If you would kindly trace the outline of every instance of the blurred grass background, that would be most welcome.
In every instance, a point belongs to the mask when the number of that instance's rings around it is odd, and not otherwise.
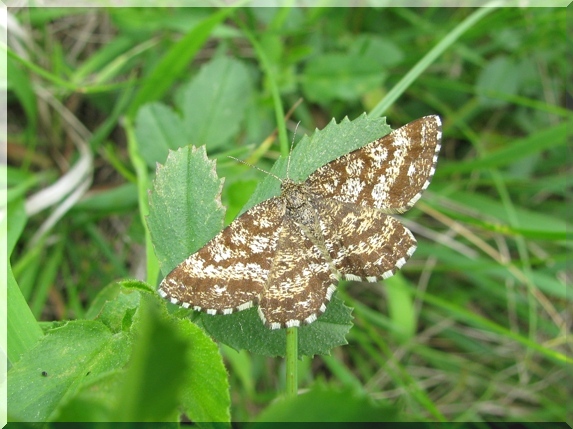
[[[8,50],[8,191],[11,268],[21,296],[10,295],[9,336],[21,338],[22,351],[42,334],[35,322],[83,318],[103,287],[123,278],[156,279],[158,268],[142,223],[145,197],[155,165],[135,155],[131,145],[146,124],[158,131],[158,145],[186,144],[205,145],[225,183],[222,202],[227,206],[227,223],[236,216],[262,177],[258,170],[240,171],[227,155],[235,155],[268,170],[279,154],[269,72],[276,83],[291,134],[300,121],[297,137],[323,127],[332,119],[354,118],[375,108],[428,51],[450,36],[457,25],[476,13],[476,9],[436,8],[247,8],[243,9],[159,8],[11,8]],[[334,349],[332,355],[303,359],[299,366],[300,391],[322,384],[358,392],[379,403],[394,406],[411,419],[458,421],[573,421],[566,407],[573,380],[565,365],[572,362],[571,322],[570,214],[571,145],[566,144],[566,127],[572,125],[566,89],[571,57],[566,44],[566,8],[502,8],[487,12],[402,90],[401,96],[382,111],[393,129],[426,114],[440,114],[444,124],[443,146],[435,178],[420,202],[402,219],[418,238],[418,250],[399,276],[381,284],[344,283],[338,293],[354,310],[355,324],[348,336],[349,345]],[[283,361],[221,347],[229,374],[233,421],[253,420],[284,389]],[[249,37],[257,41],[269,64],[263,67]],[[220,71],[221,60],[236,72]],[[33,318],[22,316],[27,303]]]

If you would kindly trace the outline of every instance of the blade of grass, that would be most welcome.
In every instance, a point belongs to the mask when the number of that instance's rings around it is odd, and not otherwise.
[[[557,363],[562,364],[573,364],[573,358],[572,358],[554,350],[549,349],[538,343],[520,335],[491,321],[486,318],[467,311],[445,300],[425,292],[423,299],[429,303],[447,310],[448,313],[457,320],[461,320],[474,326],[480,328],[484,328],[496,332],[520,343],[528,348],[536,351],[547,357]]]
[[[369,114],[373,116],[381,116],[436,59],[456,42],[461,35],[490,13],[496,9],[495,7],[484,7],[477,10],[451,31],[431,50],[402,78],[374,108]]]
[[[2,235],[0,239],[1,244],[2,260],[6,261],[7,277],[6,302],[10,302],[3,319],[7,321],[7,344],[1,344],[7,347],[3,350],[11,363],[16,363],[26,351],[32,348],[43,335],[42,331],[19,288],[13,273],[9,259],[11,253],[27,221],[23,200],[11,204],[10,209],[1,221],[0,231]],[[6,228],[10,224],[10,229]],[[6,248],[6,254],[3,253]]]
[[[75,83],[62,79],[30,61],[26,60],[15,53],[4,44],[0,44],[0,49],[4,51],[9,57],[20,63],[25,67],[39,76],[45,79],[56,87],[60,88],[64,88],[71,91],[75,91],[77,89],[77,85]]]
[[[98,150],[105,140],[115,128],[119,119],[124,113],[128,107],[136,87],[133,85],[127,87],[126,91],[121,91],[117,100],[114,104],[113,109],[102,124],[93,133],[89,142],[91,148],[94,153]]]
[[[503,147],[494,152],[486,153],[478,158],[462,162],[450,163],[443,165],[436,171],[436,178],[455,173],[474,171],[482,168],[502,166],[513,163],[521,159],[548,149],[554,146],[565,144],[567,133],[567,129],[571,129],[573,122],[569,121],[553,127],[543,129],[534,134],[529,135],[521,139],[513,141],[512,144]]]
[[[333,356],[324,355],[320,357],[325,364],[335,377],[346,387],[354,391],[358,394],[364,394],[366,393],[361,381],[351,370],[347,365],[339,360]]]
[[[273,104],[278,131],[279,139],[281,150],[281,155],[286,158],[289,154],[289,145],[286,132],[286,127],[284,119],[285,116],[278,85],[275,79],[275,75],[267,56],[259,42],[244,24],[236,19],[237,23],[240,27],[253,46],[264,71],[273,100]]]
[[[385,369],[394,380],[397,385],[401,385],[407,393],[428,411],[437,421],[443,422],[448,421],[435,404],[424,389],[413,376],[409,374],[407,369],[397,361],[393,353],[389,347],[371,325],[366,325],[366,331],[361,331],[355,330],[354,334],[363,347],[371,357],[373,361],[377,362],[380,367]]]
[[[33,315],[26,301],[20,292],[18,285],[14,277],[10,264],[8,262],[7,269],[7,293],[6,298],[9,303],[7,314],[8,327],[7,332],[7,356],[10,363],[13,364],[19,360],[27,351],[34,347],[36,343],[43,335],[42,330]]]
[[[51,287],[54,285],[63,257],[64,241],[60,240],[58,243],[51,247],[47,253],[47,260],[42,261],[42,266],[34,287],[34,295],[31,301],[30,306],[35,318],[40,319],[42,312],[46,306],[46,304]]]

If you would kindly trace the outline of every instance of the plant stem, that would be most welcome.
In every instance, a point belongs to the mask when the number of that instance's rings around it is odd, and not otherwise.
[[[268,82],[269,88],[273,98],[273,102],[277,123],[278,133],[282,156],[286,158],[289,154],[289,146],[286,131],[286,127],[284,119],[284,111],[278,86],[274,76],[274,70],[263,48],[255,37],[241,21],[237,19],[236,22],[242,30],[251,43],[258,57]],[[298,355],[298,330],[295,326],[286,329],[286,397],[296,397],[298,389],[297,373]]]
[[[148,191],[151,187],[147,166],[141,156],[137,145],[133,123],[129,117],[125,117],[123,123],[128,142],[128,151],[131,162],[135,169],[137,177],[138,200],[140,219],[145,232],[147,267],[146,281],[152,285],[156,285],[158,277],[160,274],[159,263],[155,255],[148,226],[145,218],[149,215],[149,210]]]
[[[278,131],[279,141],[281,149],[281,155],[286,158],[289,154],[289,144],[286,132],[286,127],[284,117],[284,110],[283,108],[278,85],[275,79],[275,71],[264,50],[256,38],[240,20],[236,19],[235,21],[242,30],[251,43],[259,59],[262,68],[265,74],[272,97]]]
[[[298,373],[297,369],[298,357],[298,327],[291,327],[286,329],[286,397],[296,397],[298,389]]]

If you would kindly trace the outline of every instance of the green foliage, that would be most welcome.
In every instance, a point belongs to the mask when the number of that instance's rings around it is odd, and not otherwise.
[[[568,421],[573,421],[563,399],[571,395],[566,365],[573,363],[568,336],[572,304],[568,259],[571,218],[567,133],[573,117],[564,104],[570,57],[565,39],[566,8],[282,8],[25,8],[8,10],[19,26],[7,43],[8,97],[8,163],[1,167],[7,186],[1,235],[7,250],[8,406],[11,421],[179,421],[183,415],[205,427],[234,420]],[[277,180],[227,158],[230,154],[286,178],[285,158],[291,138],[280,132],[280,147],[274,129],[285,122],[291,132],[299,122],[288,176],[301,181],[322,164],[389,131],[380,118],[386,114],[393,129],[417,117],[435,113],[444,119],[443,146],[433,183],[415,208],[401,218],[418,238],[418,249],[398,277],[380,284],[342,283],[322,319],[299,331],[299,398],[280,400],[285,380],[282,360],[266,357],[284,355],[284,332],[264,330],[254,309],[224,317],[199,316],[163,303],[153,290],[164,274],[217,233],[240,212],[279,192]],[[38,213],[30,211],[30,197],[41,190],[50,205]],[[88,193],[68,181],[81,172],[92,180]],[[248,353],[217,346],[213,339]],[[145,276],[146,282],[124,279]],[[153,181],[157,162],[163,165]],[[284,119],[301,96],[302,102]],[[248,332],[246,341],[237,324]]]
[[[77,320],[53,325],[39,342],[14,365],[10,372],[9,403],[11,419],[17,421],[172,421],[177,419],[179,406],[191,418],[199,422],[229,421],[229,402],[227,378],[217,347],[200,329],[189,322],[166,315],[162,306],[146,284],[134,281],[127,281],[107,287],[86,315],[96,315],[95,320]]]
[[[224,316],[216,316],[202,315],[202,322],[207,332],[217,340],[238,350],[244,349],[255,353],[272,357],[284,357],[286,353],[286,330],[270,330],[263,325],[257,313],[256,308],[251,309]],[[299,340],[298,345],[298,356],[312,356],[318,354],[329,355],[333,347],[348,344],[345,338],[352,325],[351,309],[347,307],[334,295],[324,314],[320,316],[316,322],[298,329]]]
[[[335,99],[340,99],[346,101],[355,101],[359,96],[381,85],[385,77],[380,71],[380,67],[377,61],[372,57],[365,55],[330,54],[318,57],[308,62],[303,75],[303,90],[307,98],[312,101],[319,101],[323,103],[328,103]]]
[[[365,395],[358,395],[351,391],[338,391],[318,385],[310,391],[300,395],[293,399],[284,399],[273,404],[257,417],[257,422],[357,422],[394,422],[399,421],[396,410],[390,407],[376,404]]]
[[[86,321],[72,321],[50,330],[44,338],[11,369],[8,397],[10,414],[14,418],[21,421],[45,421],[51,419],[58,405],[64,402],[75,394],[87,378],[92,378],[122,366],[127,362],[128,354],[127,343],[122,332],[115,336],[102,322]]]
[[[207,145],[212,150],[229,143],[229,139],[236,134],[244,119],[245,111],[251,96],[251,81],[246,66],[241,62],[223,57],[216,59],[202,67],[198,75],[182,88],[175,98],[177,108],[182,114],[182,118],[169,107],[159,103],[146,104],[138,111],[135,130],[140,153],[149,166],[153,168],[157,162],[164,163],[169,149],[174,149],[191,144],[196,146]],[[222,128],[221,123],[226,124]]]
[[[191,253],[195,252],[214,236],[214,231],[220,230],[223,224],[224,211],[220,201],[220,195],[222,180],[217,177],[214,167],[214,162],[207,159],[204,147],[198,148],[187,146],[169,154],[165,165],[158,167],[153,191],[150,197],[150,213],[147,219],[154,244],[164,275],[166,275]]]
[[[210,149],[214,150],[224,145],[228,146],[229,142],[237,133],[244,119],[245,113],[253,95],[251,79],[247,66],[242,62],[224,57],[212,60],[201,68],[199,72],[181,92],[180,99],[180,106],[184,119],[185,128],[190,143],[196,146],[208,144]]]
[[[504,56],[496,58],[489,62],[478,77],[476,84],[476,89],[480,92],[485,93],[489,92],[502,93],[507,96],[513,96],[517,94],[519,87],[523,82],[521,71],[524,71],[524,66],[520,67],[509,57]],[[507,104],[506,100],[501,100],[497,98],[493,98],[482,96],[479,101],[486,107],[498,108]]]

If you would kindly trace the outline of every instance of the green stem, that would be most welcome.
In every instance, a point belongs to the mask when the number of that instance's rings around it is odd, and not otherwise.
[[[298,374],[297,368],[298,358],[298,327],[292,327],[286,329],[286,397],[296,397],[298,390],[298,382],[297,378]]]
[[[137,182],[139,209],[140,219],[145,232],[147,268],[147,274],[146,279],[149,284],[156,285],[160,274],[159,263],[155,254],[148,226],[145,218],[149,215],[148,191],[151,187],[149,175],[146,163],[141,156],[137,144],[133,123],[129,117],[124,117],[124,128],[127,135],[129,156],[137,176]]]
[[[258,57],[268,83],[269,89],[272,95],[281,149],[281,154],[286,158],[289,154],[289,148],[284,120],[284,111],[278,86],[274,77],[274,71],[270,62],[264,50],[256,38],[240,20],[235,20],[251,43]],[[287,397],[296,397],[298,389],[297,372],[298,356],[298,328],[294,327],[286,329],[286,393]]]
[[[278,131],[279,141],[281,149],[281,155],[285,157],[289,156],[289,144],[286,131],[286,126],[284,120],[285,113],[283,108],[279,89],[275,79],[275,72],[268,58],[261,45],[255,37],[243,23],[237,19],[235,21],[249,40],[258,57],[268,83],[268,86],[272,96]]]

